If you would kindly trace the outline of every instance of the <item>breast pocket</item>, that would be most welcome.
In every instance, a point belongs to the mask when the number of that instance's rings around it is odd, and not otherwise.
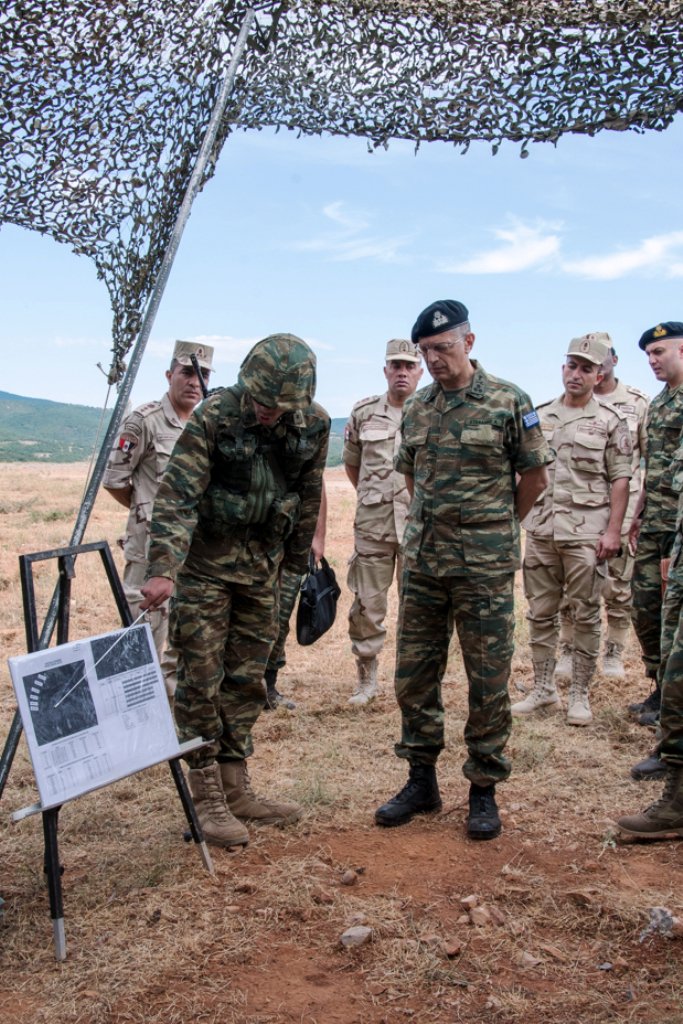
[[[463,426],[460,438],[460,466],[463,474],[490,475],[499,475],[502,469],[503,457],[502,430],[493,424],[483,424],[467,425]]]
[[[573,468],[579,473],[600,474],[605,472],[605,457],[606,437],[588,434],[576,435],[572,448],[570,457]]]
[[[176,442],[178,436],[178,432],[172,433],[162,433],[158,434],[155,440],[155,467],[158,481],[160,482]]]

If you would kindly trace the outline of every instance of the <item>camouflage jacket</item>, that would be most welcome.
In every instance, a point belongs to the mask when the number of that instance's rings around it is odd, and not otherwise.
[[[549,470],[549,485],[523,522],[526,530],[534,536],[551,538],[560,542],[595,542],[606,530],[610,516],[610,485],[615,479],[632,477],[632,445],[628,420],[613,407],[592,397],[585,407],[579,408],[567,407],[561,397],[538,408],[543,434],[555,453],[555,461]]]
[[[147,403],[134,410],[124,419],[119,436],[111,452],[102,483],[105,488],[117,490],[132,487],[131,502],[123,548],[126,561],[145,563],[153,503],[164,471],[176,441],[185,424],[177,415],[167,394],[161,400]]]
[[[631,435],[633,452],[632,461],[632,474],[629,487],[629,500],[622,528],[622,534],[627,534],[639,496],[642,483],[641,460],[645,457],[647,441],[647,419],[650,400],[645,393],[634,387],[617,380],[615,390],[605,395],[593,395],[600,402],[615,407],[627,419]]]
[[[519,565],[519,523],[515,508],[515,475],[551,462],[552,455],[538,425],[538,417],[528,396],[515,385],[487,374],[474,359],[475,374],[468,387],[447,393],[437,382],[417,392],[406,403],[401,427],[402,439],[395,465],[397,470],[414,477],[414,493],[403,543],[406,566],[434,576],[512,573]]]
[[[271,429],[258,425],[249,395],[238,384],[210,396],[193,413],[174,450],[155,501],[151,527],[148,576],[165,576],[174,579],[183,563],[193,572],[241,583],[270,581],[282,562],[287,570],[300,573],[305,570],[318,515],[331,419],[322,407],[313,402],[307,409],[285,412]]]
[[[647,444],[645,468],[645,479],[646,497],[641,532],[646,533],[670,532],[674,530],[677,515],[678,497],[672,486],[672,459],[678,448],[683,426],[683,384],[674,389],[666,387],[651,401],[647,423]]]
[[[393,465],[400,441],[401,408],[391,405],[386,394],[367,398],[355,404],[345,429],[343,460],[345,464],[359,468],[356,511],[354,525],[356,534],[365,538],[396,543],[402,540],[410,499],[404,476],[394,470]]]

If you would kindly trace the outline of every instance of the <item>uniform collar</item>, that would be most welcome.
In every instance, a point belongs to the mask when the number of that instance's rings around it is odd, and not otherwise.
[[[167,420],[173,425],[183,428],[186,424],[179,417],[167,393],[162,396],[161,403],[162,410]]]
[[[454,392],[445,391],[441,384],[435,381],[429,387],[425,397],[426,401],[433,402],[442,394],[449,404],[459,404],[463,401],[465,396],[479,400],[484,398],[489,388],[489,377],[477,360],[471,359],[475,371],[472,378],[467,386]],[[451,398],[454,394],[458,394],[456,399]]]

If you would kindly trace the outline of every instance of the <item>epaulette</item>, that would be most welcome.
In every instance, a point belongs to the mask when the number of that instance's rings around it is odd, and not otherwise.
[[[635,396],[650,402],[651,399],[649,395],[635,386],[624,383],[623,385],[626,391]]]
[[[367,397],[356,402],[353,407],[354,412],[365,406],[376,402],[380,400],[382,396],[380,395],[375,395]]]
[[[535,405],[535,408],[537,412],[553,404],[557,399],[551,399],[551,400]]]
[[[153,400],[142,405],[133,410],[133,413],[138,415],[143,419],[153,413],[158,411],[161,407],[161,401],[157,400]]]

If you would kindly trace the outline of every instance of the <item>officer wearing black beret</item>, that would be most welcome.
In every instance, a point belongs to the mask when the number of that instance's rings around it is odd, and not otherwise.
[[[433,302],[418,317],[411,333],[434,381],[406,402],[401,427],[402,440],[393,467],[404,475],[412,500],[404,538],[404,561],[397,641],[396,694],[402,716],[402,734],[395,753],[410,763],[408,785],[376,811],[375,822],[383,826],[401,825],[417,814],[438,811],[442,805],[434,767],[444,744],[444,712],[441,689],[454,624],[457,629],[468,679],[469,713],[465,734],[468,756],[462,770],[470,783],[467,835],[473,839],[492,839],[502,831],[495,797],[495,784],[507,778],[511,765],[504,752],[512,722],[507,688],[513,647],[513,575],[519,564],[519,524],[547,485],[546,465],[552,458],[529,397],[517,386],[489,375],[470,355],[475,339],[464,303],[449,299]]]

